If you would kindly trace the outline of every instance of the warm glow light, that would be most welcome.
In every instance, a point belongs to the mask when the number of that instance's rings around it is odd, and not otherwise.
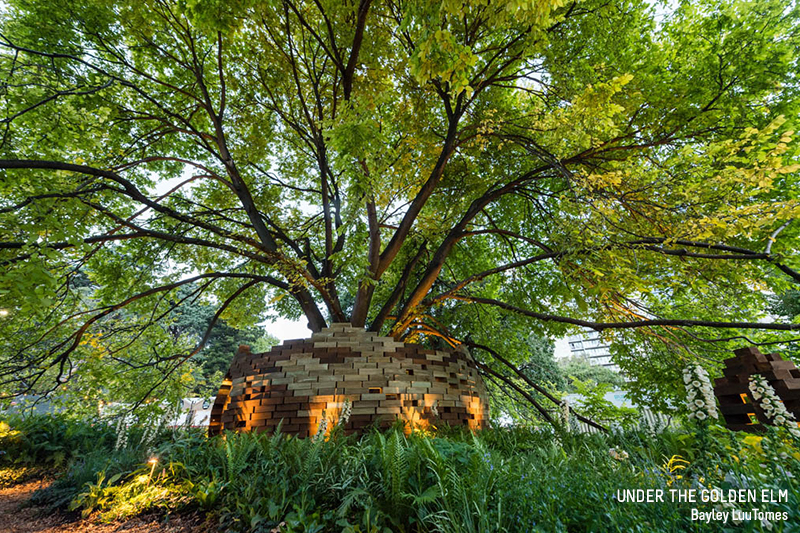
[[[10,313],[11,312],[7,309],[0,309],[0,317],[7,317]]]
[[[148,463],[152,465],[148,476],[147,477],[147,483],[149,486],[149,483],[153,475],[155,467],[158,461],[157,457],[151,457],[148,461]]]
[[[740,393],[740,398],[741,398],[743,403],[748,403],[748,396],[746,393],[742,393],[741,395]]]

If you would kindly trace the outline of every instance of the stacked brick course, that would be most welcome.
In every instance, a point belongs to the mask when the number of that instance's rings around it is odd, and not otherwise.
[[[482,429],[488,422],[488,403],[485,387],[466,348],[449,351],[425,349],[418,345],[406,344],[345,324],[334,324],[307,339],[287,341],[264,354],[252,354],[247,346],[241,346],[220,389],[211,413],[209,432],[212,436],[225,430],[248,431],[272,431],[280,422],[282,432],[304,437],[316,435],[324,416],[329,428],[340,422],[340,415],[347,401],[352,406],[349,419],[343,422],[345,433],[357,432],[375,424],[386,427],[399,418],[408,423],[407,427],[425,427],[431,424],[465,425],[473,429]]]
[[[793,362],[784,360],[777,354],[763,354],[754,346],[733,351],[736,357],[725,360],[724,377],[715,379],[714,392],[720,403],[720,410],[724,416],[727,425],[731,430],[759,431],[764,429],[764,425],[768,420],[758,405],[753,399],[748,388],[750,375],[763,375],[783,402],[786,409],[800,421],[800,372]]]

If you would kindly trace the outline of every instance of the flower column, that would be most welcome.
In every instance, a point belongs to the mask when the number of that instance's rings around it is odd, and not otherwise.
[[[698,364],[690,364],[683,372],[684,381],[687,394],[687,406],[689,410],[689,418],[703,421],[709,419],[718,419],[718,415],[714,393],[707,371],[703,367]]]
[[[749,389],[752,397],[758,404],[769,422],[775,426],[787,428],[790,433],[795,437],[800,438],[800,429],[793,414],[788,412],[772,386],[768,383],[765,377],[760,375],[751,375],[749,382]]]

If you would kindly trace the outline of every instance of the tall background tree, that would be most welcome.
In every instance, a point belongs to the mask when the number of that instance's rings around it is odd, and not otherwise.
[[[764,319],[768,296],[800,283],[797,163],[798,5],[787,0],[647,2],[635,0],[441,0],[232,0],[69,0],[12,0],[6,5],[0,34],[3,108],[0,173],[0,305],[9,312],[0,323],[3,395],[67,388],[87,359],[110,357],[137,372],[136,396],[154,395],[178,378],[181,366],[199,352],[218,319],[243,327],[259,323],[266,312],[306,319],[312,331],[338,320],[413,342],[467,343],[491,379],[512,383],[528,354],[519,337],[559,335],[578,326],[597,328],[619,344],[618,357],[630,373],[668,383],[689,357],[716,361],[732,342],[787,342],[800,323]],[[198,297],[217,306],[204,335],[190,346],[166,342],[162,320]],[[87,300],[70,281],[83,271],[98,289]],[[658,355],[634,347],[659,341]],[[633,366],[634,357],[653,361]]]

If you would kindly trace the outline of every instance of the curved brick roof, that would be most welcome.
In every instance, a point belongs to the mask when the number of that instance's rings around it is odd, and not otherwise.
[[[346,400],[351,403],[351,415],[344,425],[346,434],[358,431],[375,424],[386,426],[399,417],[407,422],[409,427],[433,424],[465,425],[479,430],[488,424],[488,399],[484,385],[467,350],[462,348],[451,351],[429,350],[414,344],[406,344],[345,324],[334,324],[308,339],[286,341],[266,353],[252,354],[246,346],[240,347],[216,399],[211,415],[209,433],[213,435],[223,430],[264,431],[272,430],[282,421],[281,431],[303,437],[316,434],[324,412],[329,427],[338,422]]]

